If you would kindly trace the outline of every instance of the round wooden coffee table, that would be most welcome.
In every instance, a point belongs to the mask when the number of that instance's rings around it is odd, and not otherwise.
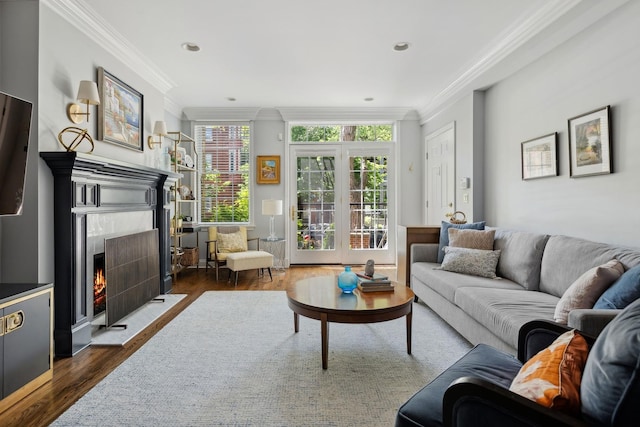
[[[395,283],[395,288],[393,292],[362,292],[357,288],[352,295],[344,294],[337,286],[337,276],[321,276],[299,280],[287,288],[288,305],[294,311],[294,329],[297,334],[299,330],[299,315],[320,320],[321,324],[322,356],[322,368],[327,370],[328,362],[328,322],[345,323],[372,323],[392,320],[406,315],[407,353],[411,354],[412,305],[414,298],[414,293],[409,287]]]

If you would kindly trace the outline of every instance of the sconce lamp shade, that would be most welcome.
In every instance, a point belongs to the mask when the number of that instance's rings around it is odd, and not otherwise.
[[[262,215],[283,215],[283,200],[267,199],[262,201]]]
[[[82,80],[80,82],[77,96],[77,100],[84,103],[92,105],[100,105],[100,99],[97,84],[92,81]]]
[[[166,123],[163,121],[156,121],[154,124],[153,133],[159,135],[164,136],[168,134],[167,130]]]

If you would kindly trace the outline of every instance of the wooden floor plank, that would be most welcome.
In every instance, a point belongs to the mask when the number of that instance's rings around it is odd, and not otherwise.
[[[214,290],[286,290],[288,283],[312,276],[332,274],[337,275],[344,269],[340,266],[297,266],[281,271],[273,271],[273,281],[269,281],[269,275],[259,278],[255,271],[240,272],[237,288],[233,286],[233,281],[226,282],[226,271],[221,271],[221,280],[216,283],[215,274],[211,269],[207,273],[204,268],[198,269],[189,269],[181,272],[171,291],[176,294],[186,294],[186,297],[159,319],[139,334],[124,347],[89,347],[73,357],[54,360],[54,372],[52,381],[44,385],[0,415],[0,425],[7,427],[36,427],[47,426],[57,418],[108,374],[138,349],[169,322],[204,292]],[[378,270],[395,277],[395,267],[380,266]]]

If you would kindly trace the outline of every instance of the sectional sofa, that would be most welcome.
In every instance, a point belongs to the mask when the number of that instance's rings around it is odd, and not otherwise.
[[[632,249],[565,236],[540,234],[496,228],[494,240],[494,250],[500,250],[496,271],[497,278],[489,278],[442,270],[438,260],[438,253],[442,251],[442,233],[440,244],[413,244],[410,251],[411,261],[411,286],[415,295],[473,344],[487,343],[501,350],[516,354],[519,328],[528,321],[539,319],[553,320],[557,304],[567,289],[587,271],[615,259],[619,260],[626,271],[640,264],[640,249]],[[569,312],[568,325],[591,333],[597,333],[618,312],[611,310],[580,309]]]

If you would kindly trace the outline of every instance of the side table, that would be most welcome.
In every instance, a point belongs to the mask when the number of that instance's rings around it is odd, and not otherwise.
[[[274,240],[267,238],[260,238],[260,245],[259,249],[263,250],[270,253],[274,256],[274,269],[279,270],[284,270],[284,263],[285,251],[286,239],[282,238],[278,238]]]

